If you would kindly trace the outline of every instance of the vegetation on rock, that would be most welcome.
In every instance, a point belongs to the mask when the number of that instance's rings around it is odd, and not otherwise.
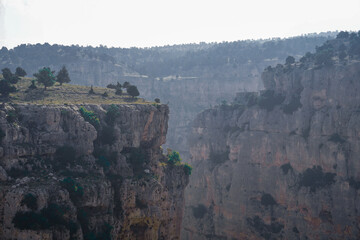
[[[89,122],[91,124],[97,129],[101,128],[100,127],[100,121],[96,114],[92,111],[88,110],[84,107],[80,107],[79,112],[80,110],[81,115],[84,117],[85,121]]]
[[[48,67],[44,67],[44,68],[39,70],[38,73],[34,73],[34,77],[36,78],[37,82],[44,85],[44,86],[45,91],[47,87],[55,85],[56,79],[54,75],[55,71],[50,71],[52,70]]]
[[[60,83],[61,86],[64,83],[69,83],[71,80],[69,76],[69,74],[65,66],[63,66],[61,70],[58,73],[56,77],[56,82]]]

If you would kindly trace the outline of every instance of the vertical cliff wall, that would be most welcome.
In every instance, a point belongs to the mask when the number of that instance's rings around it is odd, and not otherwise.
[[[194,168],[186,194],[186,206],[182,239],[360,239],[359,199],[360,177],[360,144],[360,98],[358,92],[360,88],[360,63],[357,58],[345,56],[337,58],[337,48],[343,45],[343,50],[350,46],[348,41],[337,40],[319,49],[317,54],[308,56],[300,62],[267,69],[262,76],[266,91],[259,93],[241,93],[232,105],[223,105],[200,113],[193,124],[190,153],[192,157],[191,162]],[[325,54],[333,53],[326,58],[322,58]]]
[[[46,106],[26,104],[20,105],[2,104],[0,111],[0,239],[62,239],[179,239],[184,201],[184,189],[188,182],[188,178],[182,166],[166,165],[167,159],[163,154],[160,146],[165,142],[169,109],[166,105],[90,105],[82,106],[70,105],[62,106],[50,105]]]

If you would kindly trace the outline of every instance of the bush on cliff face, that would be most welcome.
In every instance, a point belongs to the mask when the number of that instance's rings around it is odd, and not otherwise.
[[[186,175],[190,176],[192,172],[192,166],[187,163],[184,163],[183,165],[184,171]]]
[[[180,156],[179,152],[171,150],[172,149],[167,149],[168,153],[167,155],[168,161],[168,163],[172,166],[182,166],[184,171],[187,176],[191,175],[192,170],[192,166],[187,163],[183,163],[181,162],[182,160]]]
[[[63,179],[61,183],[62,186],[69,192],[71,200],[75,202],[81,199],[83,195],[83,189],[81,185],[71,178],[70,177],[66,177],[68,178]]]
[[[173,151],[169,150],[171,151],[168,151],[168,156],[167,154],[168,159],[168,163],[172,165],[179,164],[180,164],[182,159],[181,158],[179,152]]]
[[[106,113],[106,119],[105,117],[106,122],[110,125],[114,125],[114,124],[116,120],[120,115],[120,112],[119,107],[113,104],[112,103]]]
[[[95,147],[93,154],[96,159],[97,157],[97,159],[96,163],[104,168],[104,170],[108,170],[111,165],[111,164],[115,162],[117,158],[117,152],[113,152],[109,153],[106,149],[96,146]]]
[[[315,166],[311,169],[309,168],[304,171],[299,177],[300,178],[299,182],[299,186],[302,187],[309,187],[311,192],[316,192],[317,189],[320,189],[331,185],[335,183],[335,178],[336,174],[334,173],[328,173],[330,172],[324,173],[322,170],[321,166]]]
[[[266,90],[259,96],[258,100],[258,104],[260,108],[265,109],[268,111],[272,111],[273,110],[275,106],[280,105],[285,99],[285,97],[284,96],[280,94],[276,94],[273,90]]]
[[[100,121],[96,114],[92,111],[87,110],[85,107],[80,107],[79,111],[85,120],[86,121],[93,125],[96,129],[99,129],[100,125]]]

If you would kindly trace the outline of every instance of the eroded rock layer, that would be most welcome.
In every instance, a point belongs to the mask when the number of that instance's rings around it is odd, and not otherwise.
[[[179,239],[183,207],[183,193],[188,180],[183,167],[166,165],[166,159],[160,147],[165,141],[169,109],[166,105],[87,105],[81,107],[73,105],[61,106],[21,105],[2,104],[0,111],[0,239],[62,239]]]

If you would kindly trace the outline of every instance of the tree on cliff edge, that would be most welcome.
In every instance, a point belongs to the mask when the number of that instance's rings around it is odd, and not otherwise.
[[[44,85],[44,86],[45,91],[47,87],[54,85],[55,81],[55,80],[54,72],[56,71],[51,71],[49,67],[44,67],[44,68],[39,70],[39,72],[34,74],[34,75],[39,83]]]
[[[69,83],[71,80],[69,76],[68,72],[65,66],[63,66],[61,70],[58,73],[56,77],[56,81],[60,83],[61,86],[64,83]]]
[[[136,86],[132,85],[131,85],[127,87],[127,93],[134,98],[135,97],[140,95],[140,94]]]

